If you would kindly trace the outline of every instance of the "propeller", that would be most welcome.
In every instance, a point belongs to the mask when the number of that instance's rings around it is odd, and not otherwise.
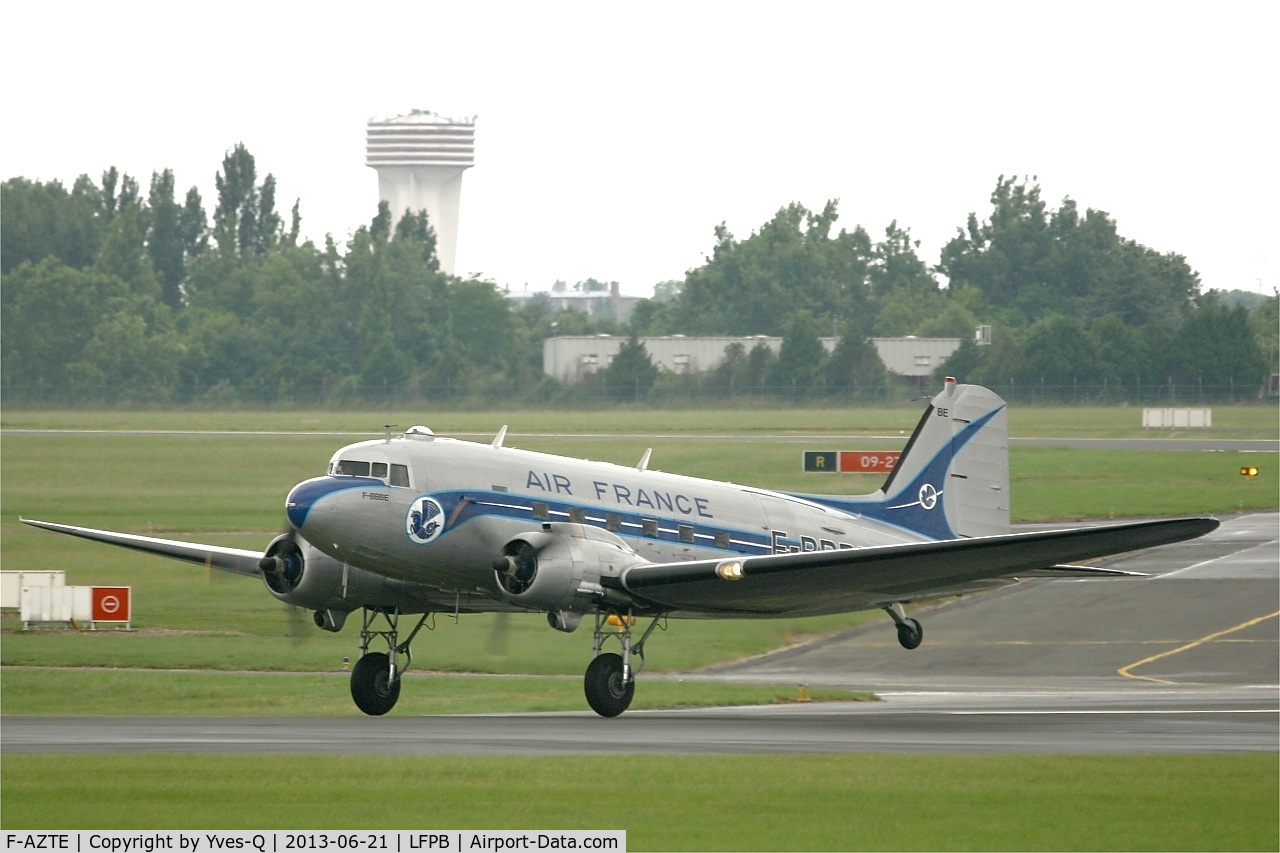
[[[484,648],[486,654],[491,657],[503,659],[507,657],[510,637],[510,612],[504,611],[499,611],[492,614],[491,629]]]
[[[259,560],[258,567],[267,585],[278,594],[286,594],[292,591],[302,579],[305,560],[296,538],[296,531],[287,524],[282,531],[268,546],[263,557]],[[307,608],[283,602],[285,610],[285,634],[297,648],[314,638],[315,634],[313,621]]]
[[[286,594],[292,591],[302,579],[305,560],[296,540],[296,532],[291,527],[270,543],[258,566],[268,586],[277,593]]]
[[[524,540],[515,540],[504,546],[504,554],[493,561],[493,569],[499,574],[502,585],[511,594],[518,595],[529,588],[537,572],[537,558],[541,549]]]

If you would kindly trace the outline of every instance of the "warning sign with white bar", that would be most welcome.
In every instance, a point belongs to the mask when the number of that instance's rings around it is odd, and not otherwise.
[[[131,622],[131,587],[113,587],[93,586],[91,597],[91,622]]]

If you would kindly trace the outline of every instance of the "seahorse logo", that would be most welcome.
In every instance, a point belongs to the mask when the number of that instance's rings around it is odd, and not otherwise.
[[[430,497],[422,497],[412,504],[406,518],[406,532],[410,539],[417,544],[427,544],[437,538],[442,531],[444,523],[443,509],[439,502]]]

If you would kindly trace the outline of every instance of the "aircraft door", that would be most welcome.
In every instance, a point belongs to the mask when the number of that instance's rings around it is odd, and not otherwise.
[[[763,526],[770,534],[773,541],[775,550],[784,543],[788,545],[797,544],[798,540],[792,542],[795,531],[795,517],[792,505],[787,501],[771,496],[758,493],[753,493],[762,514]]]

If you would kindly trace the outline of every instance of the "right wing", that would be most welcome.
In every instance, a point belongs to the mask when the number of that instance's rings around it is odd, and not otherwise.
[[[614,584],[657,610],[680,611],[711,616],[762,616],[829,613],[867,609],[892,603],[924,600],[1001,586],[1018,577],[1128,574],[1063,564],[1068,562],[1142,549],[1198,537],[1220,526],[1213,518],[1184,518],[1060,530],[1029,532],[873,547],[638,565],[625,570]]]
[[[262,552],[137,535],[21,518],[22,523],[39,528],[82,538],[185,561],[247,576],[262,577],[259,562],[263,556]]]

